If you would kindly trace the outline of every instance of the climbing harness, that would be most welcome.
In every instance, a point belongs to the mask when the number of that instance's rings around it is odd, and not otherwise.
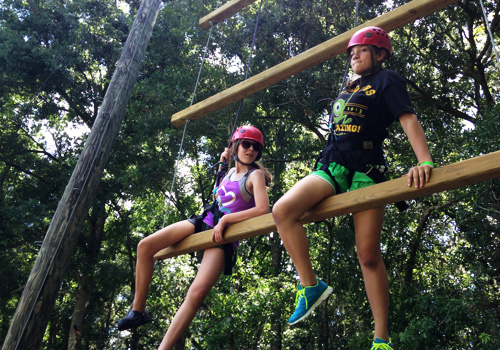
[[[200,80],[201,74],[203,68],[211,37],[214,24],[212,20],[210,23],[210,28],[201,63],[194,89],[190,104],[191,107],[194,101],[198,85]],[[183,148],[187,127],[190,122],[189,118],[185,123],[183,131],[180,145],[174,169],[174,173],[172,181],[170,190],[170,194],[172,193],[177,175],[180,158]],[[169,212],[171,200],[170,201],[171,196],[168,197],[166,212],[165,211],[162,227],[165,227],[166,220]],[[217,9],[219,5],[219,1],[217,7]]]
[[[256,18],[256,20],[250,51],[249,58],[247,64],[245,76],[245,80],[249,79],[248,78],[249,72],[251,66],[252,58],[258,27],[261,11],[264,0],[261,0]],[[235,134],[238,118],[241,111],[244,99],[241,99],[239,105],[233,126],[231,135]],[[224,177],[227,172],[228,166],[227,164],[222,164],[221,170],[217,173],[217,178],[219,181]],[[232,138],[228,143],[228,149],[231,146]],[[218,183],[215,184],[218,186]]]

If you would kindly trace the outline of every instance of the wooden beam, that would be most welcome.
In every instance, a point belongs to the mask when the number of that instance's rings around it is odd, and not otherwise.
[[[496,178],[500,178],[500,151],[492,153],[442,167],[434,169],[430,182],[423,187],[418,189],[408,187],[406,177],[400,178],[357,190],[330,197],[321,202],[305,214],[301,220],[304,224],[320,221],[329,218],[382,206],[400,201],[422,197],[433,193],[445,191]],[[268,214],[234,224],[227,228],[224,235],[226,242],[231,242],[241,240],[275,231],[276,227],[271,214]],[[155,259],[164,259],[216,246],[221,244],[211,242],[212,229],[188,237],[171,247],[162,250],[155,255]]]
[[[214,11],[199,20],[199,25],[202,29],[206,30],[210,28],[210,22],[213,22],[214,25],[225,19],[230,17],[245,7],[255,2],[257,0],[233,0],[228,2]]]
[[[187,119],[193,121],[264,89],[296,74],[345,52],[346,47],[350,38],[358,29],[368,26],[379,26],[388,32],[433,13],[459,0],[415,0],[331,39],[250,78],[179,112],[173,115],[171,119],[172,124],[177,127],[184,125]]]

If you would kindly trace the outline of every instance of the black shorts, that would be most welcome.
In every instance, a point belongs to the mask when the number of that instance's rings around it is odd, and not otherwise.
[[[231,275],[236,262],[237,257],[236,252],[233,248],[232,243],[229,243],[213,247],[223,249],[224,253],[224,275]],[[197,215],[193,214],[187,220],[195,226],[195,234],[201,232],[213,229],[214,228],[204,222],[203,223],[203,218],[201,215]]]

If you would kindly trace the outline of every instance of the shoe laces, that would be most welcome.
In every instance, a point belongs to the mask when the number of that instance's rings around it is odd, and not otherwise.
[[[305,294],[305,288],[301,288],[303,289],[299,289],[296,294],[296,296],[295,303],[297,308],[300,302],[300,299],[304,298],[305,300],[306,306],[306,310],[308,307],[308,303],[307,296]]]
[[[393,348],[389,345],[391,344],[383,343],[376,343],[378,344],[373,343],[371,350],[393,350]]]

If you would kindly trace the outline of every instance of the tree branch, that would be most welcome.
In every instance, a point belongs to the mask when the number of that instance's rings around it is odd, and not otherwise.
[[[440,110],[456,117],[460,119],[466,120],[474,124],[476,123],[476,118],[472,117],[465,113],[461,111],[451,107],[433,98],[425,91],[418,86],[418,84],[411,80],[405,78],[405,81],[418,93],[421,98],[429,104]]]
[[[50,186],[53,188],[57,188],[54,184],[47,181],[45,179],[34,173],[29,170],[25,169],[20,166],[5,159],[1,158],[0,159],[1,163],[2,162],[7,166],[9,166],[25,174],[33,177],[39,180],[45,184]]]
[[[455,199],[454,201],[448,202],[441,205],[433,206],[425,208],[415,233],[415,235],[410,245],[410,251],[405,270],[404,285],[407,287],[409,287],[413,279],[413,273],[416,263],[416,259],[422,236],[428,220],[432,212],[441,210],[455,203]]]

